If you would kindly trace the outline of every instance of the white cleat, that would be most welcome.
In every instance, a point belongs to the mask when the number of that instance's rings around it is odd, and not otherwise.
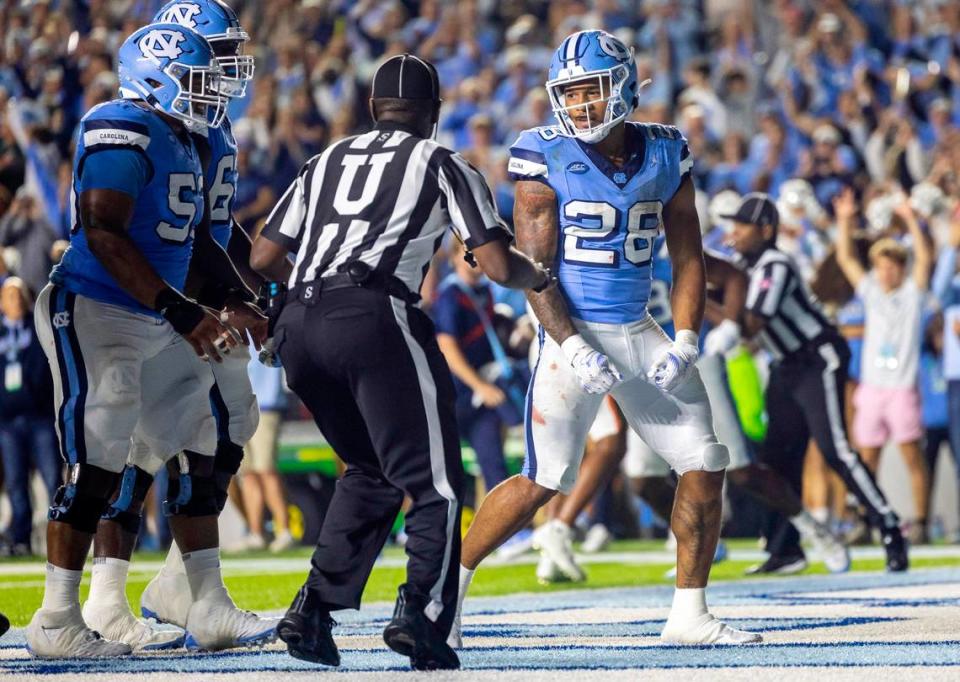
[[[565,582],[569,582],[569,580],[552,560],[542,552],[536,568],[536,577],[539,583],[543,585]]]
[[[608,528],[604,524],[598,523],[591,526],[587,532],[584,541],[581,546],[581,550],[585,553],[599,553],[606,549],[613,537]]]
[[[816,531],[807,538],[813,547],[814,551],[821,559],[831,573],[842,573],[849,570],[851,563],[849,549],[822,524],[818,524]]]
[[[182,628],[186,627],[187,615],[192,602],[192,598],[189,583],[185,574],[169,575],[160,571],[148,584],[141,596],[140,603],[141,613],[144,618],[153,619],[161,623],[168,623]]]
[[[109,640],[126,644],[136,652],[163,650],[183,647],[185,634],[182,629],[172,626],[157,626],[156,622],[136,618],[126,602],[113,604],[92,604],[89,600],[83,605],[82,616],[87,625]]]
[[[40,658],[113,658],[129,655],[132,651],[130,645],[104,639],[84,622],[80,607],[76,605],[60,610],[39,609],[34,615],[26,630],[26,649],[34,656]]]
[[[190,650],[216,651],[239,647],[263,645],[275,641],[277,637],[276,627],[281,617],[262,617],[252,612],[240,609],[235,605],[224,587],[221,586],[212,592],[191,605],[187,617],[185,647]]]
[[[692,645],[739,645],[762,642],[761,634],[736,629],[729,626],[710,614],[706,613],[694,619],[682,622],[672,622],[668,620],[661,634],[661,641],[665,643]]]
[[[537,529],[534,535],[534,547],[538,549],[556,565],[560,572],[573,582],[580,582],[586,580],[586,574],[577,563],[572,550],[572,530],[560,521],[552,520]]]

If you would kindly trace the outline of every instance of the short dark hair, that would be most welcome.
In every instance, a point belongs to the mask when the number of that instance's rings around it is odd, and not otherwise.
[[[372,100],[375,115],[378,119],[386,116],[391,120],[413,123],[424,120],[432,120],[433,112],[438,102],[430,100],[419,100],[383,97]]]

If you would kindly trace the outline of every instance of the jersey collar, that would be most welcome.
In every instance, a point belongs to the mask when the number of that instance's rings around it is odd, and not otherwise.
[[[405,132],[415,137],[421,137],[420,133],[412,127],[395,121],[385,121],[381,120],[376,123],[374,127],[375,129],[385,131],[397,131],[397,130]]]
[[[574,138],[577,143],[596,168],[609,178],[616,185],[621,189],[627,185],[630,181],[643,167],[646,153],[646,142],[642,133],[633,125],[625,124],[626,163],[621,167],[616,166],[606,157],[597,151],[594,146]]]

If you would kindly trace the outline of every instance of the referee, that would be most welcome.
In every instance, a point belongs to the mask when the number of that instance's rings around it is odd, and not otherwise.
[[[549,273],[509,246],[510,234],[497,215],[492,196],[481,175],[461,157],[432,140],[440,109],[439,84],[434,66],[406,53],[387,60],[374,75],[370,111],[376,124],[370,132],[338,141],[306,164],[274,209],[251,251],[251,266],[272,281],[286,281],[288,289],[273,337],[292,389],[310,410],[323,434],[347,466],[327,512],[307,579],[277,630],[294,657],[337,666],[340,658],[331,635],[331,610],[358,608],[366,581],[406,496],[413,501],[406,515],[407,582],[400,586],[394,617],[383,633],[388,647],[410,658],[414,670],[459,668],[457,654],[445,643],[454,616],[457,594],[463,476],[452,379],[436,341],[433,323],[418,306],[420,285],[448,225],[491,279],[507,287],[543,289],[553,283]],[[297,253],[292,267],[285,256]]]
[[[743,330],[748,337],[756,335],[773,358],[765,399],[768,415],[768,431],[762,451],[764,460],[800,490],[804,457],[810,437],[814,439],[827,462],[839,475],[865,508],[870,523],[881,530],[889,571],[905,571],[909,562],[897,518],[871,474],[847,440],[843,401],[850,351],[834,325],[824,317],[815,298],[809,293],[793,260],[775,247],[779,220],[778,211],[768,194],[752,193],[745,196],[735,214],[724,216],[734,222],[732,240],[734,248],[747,262],[750,277]],[[796,529],[782,518],[778,531],[773,533],[767,548],[771,556],[756,572],[788,572],[805,562]]]

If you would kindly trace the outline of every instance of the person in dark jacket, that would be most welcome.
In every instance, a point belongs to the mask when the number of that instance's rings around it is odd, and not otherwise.
[[[61,483],[62,469],[56,446],[56,438],[52,419],[53,385],[48,362],[35,333],[28,289],[23,280],[17,277],[9,277],[0,288],[0,309],[2,316],[0,327],[0,377],[4,378],[0,397],[0,448],[6,479],[6,486],[12,508],[12,519],[4,552],[11,555],[31,555],[30,541],[32,512],[29,491],[30,472],[33,467],[39,472],[51,501]]]

